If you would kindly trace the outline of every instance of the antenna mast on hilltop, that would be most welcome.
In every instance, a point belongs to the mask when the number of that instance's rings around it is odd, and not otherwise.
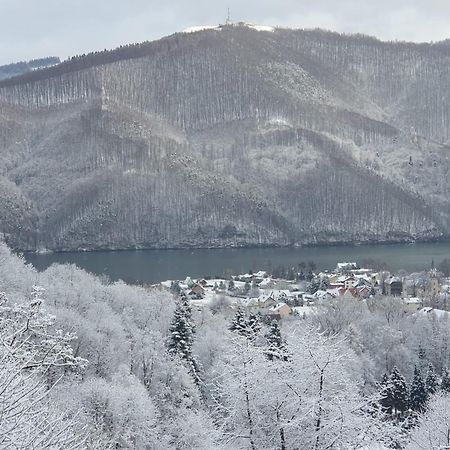
[[[228,6],[227,14],[226,25],[230,25],[231,24],[230,9]]]

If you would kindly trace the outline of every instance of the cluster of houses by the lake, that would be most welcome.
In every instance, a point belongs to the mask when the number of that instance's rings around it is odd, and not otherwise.
[[[319,272],[310,271],[308,278],[297,272],[289,279],[274,277],[265,271],[251,272],[241,275],[233,276],[228,279],[218,278],[193,279],[188,277],[184,280],[161,282],[161,287],[188,296],[193,304],[211,304],[215,302],[226,301],[232,306],[245,308],[250,313],[258,313],[270,319],[280,319],[292,315],[305,316],[313,311],[318,303],[334,299],[357,299],[363,301],[371,297],[383,295],[402,298],[406,312],[450,310],[447,300],[450,296],[450,279],[434,269],[424,272],[408,274],[404,273],[393,275],[386,271],[379,271],[360,267],[354,262],[337,263],[335,270]]]

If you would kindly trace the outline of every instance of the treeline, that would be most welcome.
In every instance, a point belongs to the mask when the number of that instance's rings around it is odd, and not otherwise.
[[[60,63],[59,57],[45,57],[47,58],[36,59],[28,61],[22,61],[6,65],[0,66],[0,81],[3,79],[19,76],[26,73],[39,69],[43,69]]]

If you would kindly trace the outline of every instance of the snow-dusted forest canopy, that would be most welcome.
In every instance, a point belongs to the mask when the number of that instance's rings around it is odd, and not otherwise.
[[[400,298],[376,297],[365,302],[348,299],[337,299],[318,305],[316,314],[305,318],[297,317],[267,324],[222,300],[197,308],[184,297],[154,288],[134,287],[97,278],[71,265],[53,266],[40,274],[0,243],[0,447],[15,449],[234,449],[315,449],[400,449],[419,450],[445,448],[450,432],[449,316],[406,314]]]
[[[27,73],[59,64],[62,61],[57,57],[48,57],[44,58],[28,61],[24,61],[1,66],[0,67],[0,80],[23,75]]]
[[[217,29],[178,34],[159,40],[76,57],[61,64],[0,82],[0,229],[9,245],[22,249],[77,249],[246,245],[280,245],[344,241],[397,241],[447,237],[450,229],[449,143],[450,125],[449,69],[450,45],[446,42],[432,44],[388,43],[364,36],[351,36],[321,31],[284,30],[260,31],[243,26],[226,26]]]

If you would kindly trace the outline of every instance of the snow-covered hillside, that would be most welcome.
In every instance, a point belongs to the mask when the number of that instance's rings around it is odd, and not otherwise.
[[[160,40],[87,55],[50,68],[0,82],[0,175],[6,180],[0,184],[0,207],[27,212],[26,226],[11,212],[0,225],[11,245],[24,249],[71,249],[267,245],[294,245],[308,243],[348,241],[403,241],[447,237],[450,229],[450,188],[448,146],[450,132],[448,86],[450,82],[450,49],[444,44],[384,43],[368,37],[343,35],[321,31],[288,30],[245,24],[232,24],[180,33]]]

